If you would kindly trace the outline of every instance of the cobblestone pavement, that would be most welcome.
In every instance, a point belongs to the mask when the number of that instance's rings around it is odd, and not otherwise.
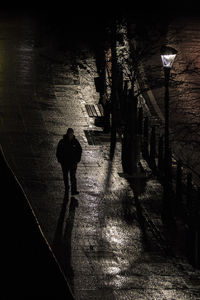
[[[98,95],[95,90],[94,79],[96,72],[94,55],[90,49],[84,46],[78,51],[72,51],[60,52],[57,47],[45,44],[39,47],[35,47],[35,37],[34,25],[30,19],[17,20],[13,19],[3,19],[0,24],[0,38],[1,76],[0,88],[1,141],[7,158],[29,199],[44,233],[71,285],[76,299],[170,299],[200,299],[199,283],[197,274],[192,268],[190,273],[183,270],[171,257],[166,255],[149,228],[141,226],[141,222],[133,198],[133,193],[126,179],[121,176],[121,146],[118,140],[113,160],[109,161],[109,136],[96,137],[101,128],[96,126],[94,118],[89,118],[85,104],[98,104]],[[72,127],[83,148],[83,158],[77,169],[79,195],[75,197],[65,194],[61,169],[55,157],[57,143],[68,127]],[[157,183],[150,179],[145,184],[147,188],[143,194],[143,199],[151,186],[156,194]],[[88,132],[91,137],[88,141]]]

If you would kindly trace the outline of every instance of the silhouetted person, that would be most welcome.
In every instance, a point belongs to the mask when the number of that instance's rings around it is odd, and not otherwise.
[[[77,164],[80,162],[82,153],[82,148],[79,142],[75,137],[74,135],[74,131],[72,128],[68,128],[67,132],[59,142],[57,148],[56,156],[57,156],[58,161],[61,165],[63,173],[63,177],[66,191],[70,190],[69,189],[69,182],[68,175],[70,172],[71,190],[71,194],[76,195],[80,193],[77,190],[77,183],[76,176]]]

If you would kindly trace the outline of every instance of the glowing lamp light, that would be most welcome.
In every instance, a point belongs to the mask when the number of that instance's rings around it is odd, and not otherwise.
[[[176,54],[172,55],[161,55],[161,56],[163,67],[168,68],[172,68],[173,63],[176,56]]]
[[[167,46],[163,46],[160,51],[161,52],[161,56],[162,62],[164,68],[169,68],[171,69],[177,53],[177,49],[176,51],[174,48]]]

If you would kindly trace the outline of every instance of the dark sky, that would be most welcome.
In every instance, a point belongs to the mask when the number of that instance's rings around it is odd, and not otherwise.
[[[139,13],[150,14],[157,14],[170,15],[174,13],[191,13],[200,12],[197,1],[186,0],[178,1],[179,0],[171,1],[157,1],[133,0],[111,1],[107,0],[93,1],[79,1],[75,0],[67,1],[42,1],[34,0],[36,1],[21,2],[17,1],[11,4],[1,4],[1,10],[5,10],[15,12],[20,12],[27,11],[36,13],[54,13],[56,18],[62,17],[69,20],[77,19],[77,22],[88,21],[96,18],[99,20],[112,15],[127,13],[135,14]]]
[[[79,1],[75,0],[67,1],[35,1],[37,0],[24,3],[17,2],[9,6],[5,4],[1,8],[0,17],[3,12],[15,15],[18,14],[30,14],[36,16],[38,16],[45,21],[47,19],[49,23],[56,24],[62,27],[63,26],[68,27],[76,33],[95,33],[97,37],[100,33],[103,25],[111,21],[113,17],[127,15],[132,18],[136,16],[144,20],[149,17],[161,19],[164,18],[171,18],[172,16],[181,15],[196,14],[200,16],[200,8],[196,7],[198,2],[194,3],[190,0],[174,1],[147,1],[143,0],[131,1],[124,0],[120,1],[98,0],[100,1]]]

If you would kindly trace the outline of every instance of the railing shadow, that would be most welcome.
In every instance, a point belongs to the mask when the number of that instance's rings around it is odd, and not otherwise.
[[[109,189],[111,185],[111,177],[113,166],[113,162],[114,161],[110,160],[109,159],[106,173],[106,177],[104,183],[104,193],[105,195],[108,191],[109,193]]]
[[[133,192],[133,198],[127,197],[124,199],[123,204],[123,208],[125,221],[129,224],[130,224],[136,219],[139,224],[142,231],[143,243],[145,249],[148,250],[150,247],[150,243],[146,226],[146,223],[142,212],[142,208],[139,199],[140,197],[145,191],[147,181],[146,177],[142,178],[135,176],[133,179],[133,177],[128,178],[127,180]],[[136,210],[134,213],[132,208],[134,204]]]

